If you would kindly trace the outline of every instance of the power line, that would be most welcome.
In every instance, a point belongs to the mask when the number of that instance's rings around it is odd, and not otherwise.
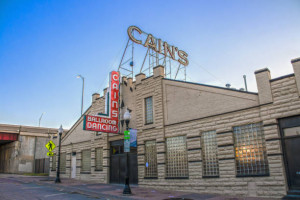
[[[195,61],[190,59],[190,61],[197,65],[199,67],[211,76],[222,84],[226,84],[222,81],[217,77],[213,74],[211,73],[205,68],[199,64]]]

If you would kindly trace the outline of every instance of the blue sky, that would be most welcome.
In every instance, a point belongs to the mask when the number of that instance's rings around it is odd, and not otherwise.
[[[242,75],[246,74],[250,91],[257,91],[254,74],[255,70],[268,67],[273,78],[293,72],[290,60],[300,56],[300,0],[251,0],[245,1],[226,0],[146,1],[125,1],[117,0],[113,1],[83,0],[23,1],[1,0],[0,8],[0,123],[30,125],[37,126],[41,114],[45,112],[40,126],[57,127],[61,124],[67,129],[79,118],[81,106],[81,91],[82,83],[80,79],[76,79],[76,75],[81,73],[85,78],[85,85],[84,108],[87,109],[91,103],[91,95],[95,92],[101,92],[106,85],[108,74],[111,70],[117,69],[127,40],[127,28],[131,25],[136,25],[144,31],[175,45],[189,54],[190,64],[187,68],[188,81],[223,86],[228,83],[237,88],[244,87]]]

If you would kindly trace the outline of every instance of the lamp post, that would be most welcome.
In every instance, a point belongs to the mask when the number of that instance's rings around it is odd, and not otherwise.
[[[125,184],[123,192],[123,194],[129,194],[130,196],[131,192],[131,191],[129,183],[129,156],[127,151],[126,153],[126,169]],[[130,112],[127,109],[126,112],[124,114],[124,118],[126,125],[126,129],[128,132],[129,128],[128,126],[131,118]],[[130,145],[129,148],[130,150]]]
[[[84,77],[80,75],[78,75],[77,78],[81,78],[83,82],[82,89],[82,95],[81,108],[81,116],[83,112],[83,105],[84,91]]]
[[[41,120],[43,116],[45,113],[46,112],[43,112],[40,117],[39,120],[39,128],[40,126]]]
[[[60,176],[60,160],[61,144],[61,138],[63,131],[62,125],[61,125],[58,131],[59,135],[59,145],[58,160],[57,173],[55,183],[61,183]]]

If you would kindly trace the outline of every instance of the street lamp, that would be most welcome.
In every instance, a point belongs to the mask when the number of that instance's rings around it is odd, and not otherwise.
[[[81,109],[81,116],[83,112],[83,105],[84,91],[84,77],[80,75],[77,75],[77,78],[81,78],[83,82],[82,89],[82,96]]]
[[[46,112],[43,112],[40,117],[39,120],[39,128],[40,126],[41,120],[43,116],[45,113]]]
[[[57,173],[55,183],[61,183],[60,176],[60,160],[61,144],[61,138],[63,131],[62,124],[58,130],[59,136],[59,145],[58,160]]]
[[[131,190],[129,184],[129,161],[128,152],[126,152],[126,169],[125,184],[123,192],[123,194],[131,194]],[[126,125],[126,129],[128,132],[129,128],[128,126],[131,118],[131,115],[127,108],[125,113],[124,114],[123,120],[124,118]],[[130,145],[129,148],[130,150]]]

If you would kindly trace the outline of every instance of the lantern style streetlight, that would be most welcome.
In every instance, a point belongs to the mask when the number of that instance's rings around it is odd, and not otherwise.
[[[61,183],[60,176],[60,160],[61,144],[61,138],[63,131],[62,124],[58,130],[59,136],[59,145],[58,160],[57,173],[55,183]]]
[[[129,183],[129,156],[127,151],[126,153],[126,169],[125,184],[124,188],[123,193],[124,194],[130,195],[131,193],[131,191]],[[126,124],[126,129],[128,132],[129,128],[129,126],[128,128],[130,122],[131,116],[131,115],[127,108],[125,114],[124,112],[124,116],[123,118]]]

